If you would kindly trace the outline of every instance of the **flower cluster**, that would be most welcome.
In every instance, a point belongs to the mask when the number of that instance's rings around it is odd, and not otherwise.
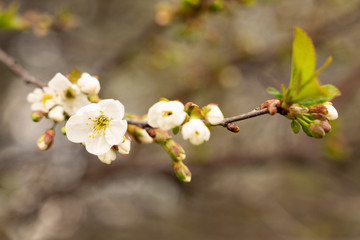
[[[326,103],[307,107],[303,107],[294,105],[289,108],[287,112],[286,117],[292,119],[291,126],[294,132],[297,133],[299,132],[301,126],[303,130],[308,136],[317,138],[321,138],[325,136],[331,129],[331,125],[330,125],[329,121],[335,120],[339,117],[337,111],[330,101]]]
[[[43,117],[51,119],[54,123],[53,127],[49,129],[38,139],[37,144],[41,150],[46,150],[51,146],[55,133],[54,129],[57,123],[67,120],[64,130],[69,140],[76,143],[82,143],[88,152],[98,156],[101,161],[108,164],[115,160],[117,151],[122,154],[128,154],[130,150],[130,145],[131,139],[125,134],[127,129],[127,122],[123,119],[124,115],[124,107],[119,101],[111,99],[101,100],[97,97],[100,90],[100,84],[97,78],[85,73],[80,75],[77,71],[73,71],[67,77],[58,72],[49,82],[48,86],[41,89],[38,88],[28,95],[27,99],[31,103],[32,117],[34,121],[38,121]]]
[[[181,125],[181,132],[184,139],[190,141],[194,145],[199,145],[206,141],[208,141],[210,137],[210,133],[211,125],[218,125],[225,119],[219,107],[215,104],[209,104],[201,109],[196,105],[192,103],[188,103],[185,105],[178,101],[170,101],[166,99],[161,99],[160,101],[151,106],[148,112],[148,124],[154,128],[159,128],[167,131],[173,129],[174,132],[177,132]]]

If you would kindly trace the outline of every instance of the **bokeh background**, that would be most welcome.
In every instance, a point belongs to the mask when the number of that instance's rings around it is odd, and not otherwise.
[[[181,1],[136,0],[66,0],[59,1],[37,0],[18,0],[20,15],[32,11],[54,15],[61,9],[68,9],[74,16],[74,25],[68,28],[30,29],[23,31],[0,31],[0,47],[13,56],[33,75],[46,82],[57,72],[67,73],[75,68],[99,76],[102,88],[99,97],[119,99],[125,106],[128,113],[142,114],[161,97],[196,102],[200,107],[212,102],[218,103],[226,117],[249,111],[271,97],[265,92],[268,86],[279,88],[281,83],[288,83],[290,74],[292,33],[295,25],[304,29],[313,38],[319,67],[329,55],[335,60],[320,76],[321,82],[335,84],[343,93],[333,101],[341,117],[333,124],[333,132],[321,140],[309,138],[303,133],[293,134],[288,120],[280,116],[264,116],[240,122],[240,133],[234,134],[219,127],[213,129],[210,141],[198,147],[192,146],[178,136],[174,136],[185,148],[187,155],[186,163],[193,173],[192,183],[180,183],[173,174],[170,159],[158,144],[142,145],[134,142],[129,156],[120,156],[110,165],[103,164],[79,145],[70,143],[58,130],[53,147],[44,153],[37,149],[35,141],[51,123],[45,120],[38,123],[32,122],[26,96],[34,87],[26,84],[0,63],[0,240],[115,239],[212,239],[321,240],[354,240],[360,238],[360,120],[360,47],[360,1],[356,0],[287,0],[227,1],[227,7],[221,11],[205,11],[172,18],[172,10],[182,5]],[[10,5],[13,1],[0,1],[4,5]]]

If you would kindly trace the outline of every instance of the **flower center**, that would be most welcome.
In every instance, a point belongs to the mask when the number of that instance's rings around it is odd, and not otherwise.
[[[163,117],[171,116],[173,114],[172,111],[163,111],[162,114]]]
[[[93,118],[90,117],[89,120],[93,123],[89,123],[93,126],[88,127],[92,130],[89,136],[89,138],[95,138],[95,137],[98,133],[100,137],[104,135],[105,137],[106,133],[106,129],[110,126],[112,126],[112,124],[110,124],[111,120],[113,120],[113,118],[110,118],[103,114],[102,110],[101,113],[101,115],[97,117]],[[90,125],[87,122],[86,125]]]
[[[52,96],[48,94],[44,94],[41,100],[43,104],[44,103],[48,100],[53,98],[52,97]]]
[[[76,95],[76,93],[74,89],[70,87],[69,88],[65,90],[65,98],[69,100],[74,99]]]

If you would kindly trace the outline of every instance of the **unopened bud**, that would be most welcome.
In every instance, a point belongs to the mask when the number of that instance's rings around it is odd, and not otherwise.
[[[175,140],[167,140],[163,146],[166,151],[167,151],[171,158],[175,161],[181,161],[185,159],[186,157],[185,152],[182,146],[174,141]]]
[[[191,173],[187,166],[181,161],[173,161],[172,164],[174,171],[175,174],[178,179],[183,182],[190,182],[191,180]]]
[[[82,92],[91,96],[95,96],[99,93],[100,89],[100,84],[98,79],[92,76],[87,73],[83,73],[79,79],[78,78],[77,84]]]
[[[167,140],[171,138],[168,132],[164,130],[158,129],[153,129],[155,134],[153,135],[155,136],[152,136],[153,132],[151,131],[150,130],[150,134],[148,130],[149,135],[153,137],[154,141],[158,143],[163,143]]]
[[[129,154],[131,147],[131,141],[132,141],[130,137],[129,136],[125,134],[123,142],[118,145],[117,144],[117,149],[120,154],[125,155]]]
[[[324,120],[323,120],[321,121],[320,122],[320,126],[325,130],[323,131],[327,132],[331,131],[331,126],[328,121]]]
[[[97,156],[101,162],[106,163],[104,164],[109,164],[113,161],[116,160],[116,150],[112,148],[109,151],[103,154]]]
[[[155,129],[151,128],[147,128],[146,130],[150,137],[155,138],[156,134]]]
[[[146,130],[139,127],[135,127],[135,129],[134,134],[133,134],[137,141],[139,141],[139,142],[144,144],[148,144],[153,142],[153,138],[150,136]]]
[[[218,106],[219,105],[214,104],[210,104],[206,106],[203,109],[205,117],[206,120],[212,125],[217,125],[221,123],[224,119],[224,118],[223,114]]]
[[[37,141],[37,145],[39,149],[43,151],[49,149],[53,142],[54,134],[55,136],[55,131],[52,129],[47,129],[44,134],[40,136],[40,137]]]
[[[41,111],[34,111],[31,116],[33,121],[36,122],[40,121],[43,117],[44,115],[45,114]]]
[[[331,104],[326,104],[325,106],[327,109],[327,113],[326,115],[329,120],[336,120],[338,117],[338,113],[334,106],[330,105]]]
[[[64,114],[64,110],[62,106],[57,106],[50,110],[49,114],[48,112],[48,117],[54,121],[56,122],[60,122],[64,120],[65,118]]]
[[[63,135],[66,135],[66,130],[65,126],[66,125],[62,126],[60,130]]]
[[[325,130],[320,126],[316,124],[312,124],[309,126],[309,130],[312,136],[316,138],[321,138],[325,136]]]
[[[240,131],[240,128],[236,125],[232,123],[230,123],[226,125],[226,128],[230,131],[236,133]]]

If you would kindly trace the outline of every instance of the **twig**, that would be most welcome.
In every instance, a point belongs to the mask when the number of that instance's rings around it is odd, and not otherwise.
[[[28,84],[32,84],[40,88],[46,86],[46,84],[36,78],[28,73],[22,66],[17,63],[16,63],[15,59],[10,56],[1,49],[0,50],[0,62],[1,62],[6,66],[16,75],[20,77]]]
[[[220,125],[224,127],[225,127],[230,123],[239,121],[255,117],[269,113],[267,108],[263,109],[256,108],[258,109],[255,109],[250,112],[235,116],[227,118],[224,119],[222,123],[218,124]]]
[[[219,125],[225,127],[230,123],[244,120],[262,115],[269,113],[267,108],[264,109],[258,108],[255,109],[247,113],[227,118],[224,119],[223,122],[214,126],[218,126]],[[128,124],[135,125],[142,128],[151,128],[151,126],[144,120],[132,119],[126,118]]]

